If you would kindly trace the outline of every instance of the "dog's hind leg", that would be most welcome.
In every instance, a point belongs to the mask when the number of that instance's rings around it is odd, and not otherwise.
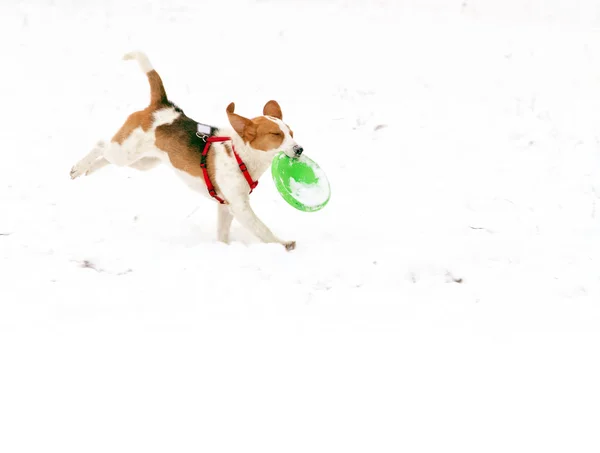
[[[136,128],[128,134],[128,136],[121,142],[113,140],[103,149],[103,156],[108,162],[121,167],[130,166],[144,157],[143,142],[145,135],[141,128]]]
[[[94,165],[100,159],[104,160],[103,155],[105,146],[105,142],[99,141],[93,149],[83,158],[74,165],[71,169],[70,173],[71,179],[75,179],[80,176],[84,174],[89,174],[90,170]]]
[[[103,157],[101,157],[94,161],[90,167],[85,173],[86,177],[106,166],[110,164],[110,162]]]
[[[162,162],[157,158],[148,157],[144,157],[130,164],[129,167],[133,168],[140,171],[147,171],[152,169]],[[100,157],[92,163],[92,164],[85,173],[86,177],[106,166],[110,165],[109,161],[103,157]]]

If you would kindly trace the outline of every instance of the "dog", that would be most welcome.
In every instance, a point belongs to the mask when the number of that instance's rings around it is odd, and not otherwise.
[[[110,164],[129,167],[139,170],[148,170],[161,163],[169,164],[189,187],[218,202],[217,229],[217,240],[228,244],[232,219],[236,219],[263,242],[282,244],[288,252],[296,248],[296,242],[280,240],[257,216],[250,205],[250,194],[261,176],[270,166],[275,155],[281,151],[291,157],[299,157],[304,149],[294,140],[293,130],[283,121],[281,108],[276,101],[270,100],[264,105],[263,115],[250,119],[235,113],[235,103],[230,103],[225,109],[231,128],[217,128],[197,122],[185,115],[181,109],[168,99],[162,80],[144,52],[132,52],[124,55],[123,60],[136,60],[148,79],[150,86],[150,104],[145,109],[132,113],[108,144],[101,141],[84,157],[72,167],[70,174],[72,179],[91,174]]]

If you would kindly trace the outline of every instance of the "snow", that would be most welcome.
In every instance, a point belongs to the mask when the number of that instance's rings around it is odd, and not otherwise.
[[[237,0],[228,2],[32,0],[0,4],[2,112],[0,182],[0,452],[398,452],[597,452],[600,447],[600,370],[597,359],[600,342],[600,143],[597,124],[600,105],[600,7],[593,1],[390,0],[272,1]],[[163,79],[170,97],[198,122],[224,124],[226,106],[233,100],[240,115],[259,115],[266,100],[276,99],[304,152],[326,170],[334,196],[323,210],[308,214],[293,209],[278,195],[267,171],[252,196],[256,212],[281,238],[298,240],[295,252],[260,243],[234,222],[231,246],[216,243],[215,203],[190,191],[165,167],[146,172],[110,167],[71,182],[68,171],[99,139],[109,139],[129,113],[146,104],[149,90],[140,70],[120,60],[123,54],[139,49],[146,52]]]

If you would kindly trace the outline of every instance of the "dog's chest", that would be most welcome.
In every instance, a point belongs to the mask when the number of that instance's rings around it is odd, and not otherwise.
[[[223,144],[219,143],[213,144],[208,155],[209,180],[214,185],[218,195],[222,198],[229,199],[230,202],[237,198],[243,197],[250,192],[249,184],[245,177],[235,156],[233,143],[228,142]],[[201,169],[201,154],[203,150],[200,146],[181,142],[177,140],[171,140],[167,143],[159,141],[158,146],[166,151],[167,161],[181,180],[192,190],[210,198],[204,175]],[[274,152],[251,151],[239,149],[239,152],[252,180],[257,181],[269,166],[274,156]]]
[[[219,154],[224,150],[213,150],[210,152],[217,152],[212,161],[214,168],[212,172],[212,177],[209,176],[212,184],[216,186],[218,195],[223,196],[224,192],[230,195],[237,194],[241,189],[242,183],[246,184],[237,165],[230,157]],[[190,172],[185,169],[179,168],[169,159],[168,162],[170,166],[175,172],[178,177],[193,191],[198,192],[207,197],[211,198],[203,175],[200,175],[200,158],[198,155],[197,162],[193,165],[197,166],[194,171]]]

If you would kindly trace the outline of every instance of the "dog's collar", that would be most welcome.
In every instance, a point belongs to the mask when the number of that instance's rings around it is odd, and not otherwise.
[[[232,141],[232,149],[238,165],[244,176],[250,188],[250,194],[253,190],[258,185],[258,181],[253,180],[244,162],[236,151],[231,137],[221,136],[215,136],[217,129],[215,127],[201,123],[197,123],[197,127],[196,136],[205,143],[201,156],[201,166],[203,173],[204,180],[210,195],[222,204],[227,204],[226,201],[218,196],[209,176],[207,166],[207,155],[212,143]]]
[[[201,123],[197,123],[197,127],[196,136],[205,142],[208,137],[214,136],[214,135],[217,130],[218,129],[214,127],[206,124]]]

